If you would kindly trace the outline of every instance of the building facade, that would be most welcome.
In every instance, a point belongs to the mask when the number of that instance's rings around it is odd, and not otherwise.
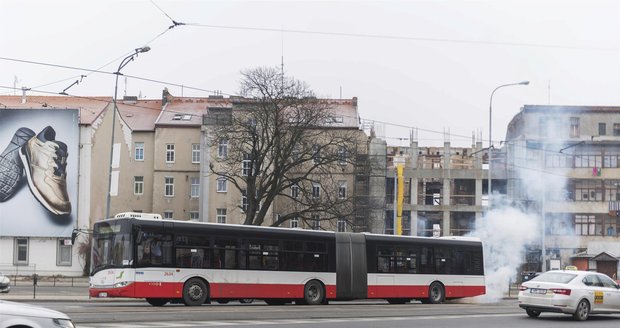
[[[530,246],[526,266],[528,270],[535,271],[571,265],[573,260],[580,261],[592,250],[596,250],[592,257],[604,251],[614,253],[619,251],[618,240],[620,193],[620,107],[566,106],[525,105],[509,124],[506,139],[507,192],[510,199],[527,211],[539,214],[541,219],[540,242]],[[594,263],[588,269],[597,269]]]

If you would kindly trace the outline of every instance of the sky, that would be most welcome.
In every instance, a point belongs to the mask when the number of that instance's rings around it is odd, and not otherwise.
[[[232,1],[98,0],[64,1],[0,0],[0,95],[21,94],[11,88],[31,87],[27,94],[54,95],[78,81],[65,92],[77,96],[114,96],[115,75],[76,70],[67,67],[114,72],[122,59],[138,48],[148,44],[151,50],[138,56],[121,71],[126,75],[143,78],[120,78],[118,94],[160,99],[164,86],[174,95],[204,97],[219,91],[225,95],[237,95],[242,71],[261,66],[280,67],[283,61],[285,73],[307,83],[320,98],[357,98],[360,118],[375,122],[378,132],[392,145],[408,145],[409,129],[418,129],[414,135],[420,146],[440,145],[449,140],[453,146],[470,147],[474,138],[487,144],[489,136],[489,107],[491,93],[497,86],[528,80],[530,85],[500,88],[493,96],[492,136],[495,142],[504,139],[507,125],[524,104],[546,105],[620,106],[620,1],[588,0],[539,1],[465,0],[428,1]],[[170,28],[172,20],[186,24]],[[37,65],[32,62],[62,66]]]

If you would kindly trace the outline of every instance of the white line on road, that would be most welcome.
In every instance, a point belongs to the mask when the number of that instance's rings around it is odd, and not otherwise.
[[[283,325],[302,324],[347,322],[351,323],[360,322],[391,321],[414,321],[418,320],[455,319],[493,317],[506,317],[523,316],[519,313],[513,313],[509,314],[474,314],[452,315],[430,316],[415,316],[356,318],[326,318],[312,319],[252,320],[209,321],[166,322],[121,323],[99,324],[78,325],[78,328],[143,328],[166,327],[203,327],[226,326],[246,326],[269,325]]]

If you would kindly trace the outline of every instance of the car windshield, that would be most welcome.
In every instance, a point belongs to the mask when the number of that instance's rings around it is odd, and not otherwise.
[[[559,272],[547,272],[539,275],[532,279],[531,281],[545,282],[558,283],[564,283],[564,284],[568,283],[574,279],[577,275],[578,274]]]

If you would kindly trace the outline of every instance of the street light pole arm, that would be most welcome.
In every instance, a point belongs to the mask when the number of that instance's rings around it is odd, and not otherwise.
[[[110,157],[109,164],[108,184],[106,200],[105,216],[104,219],[109,219],[111,195],[112,169],[114,153],[114,146],[116,118],[116,114],[118,110],[117,103],[117,96],[119,75],[123,75],[120,71],[140,53],[148,52],[150,49],[150,47],[146,46],[144,47],[138,48],[131,54],[123,59],[119,65],[118,69],[114,74],[116,75],[113,102],[112,126],[111,133]]]

